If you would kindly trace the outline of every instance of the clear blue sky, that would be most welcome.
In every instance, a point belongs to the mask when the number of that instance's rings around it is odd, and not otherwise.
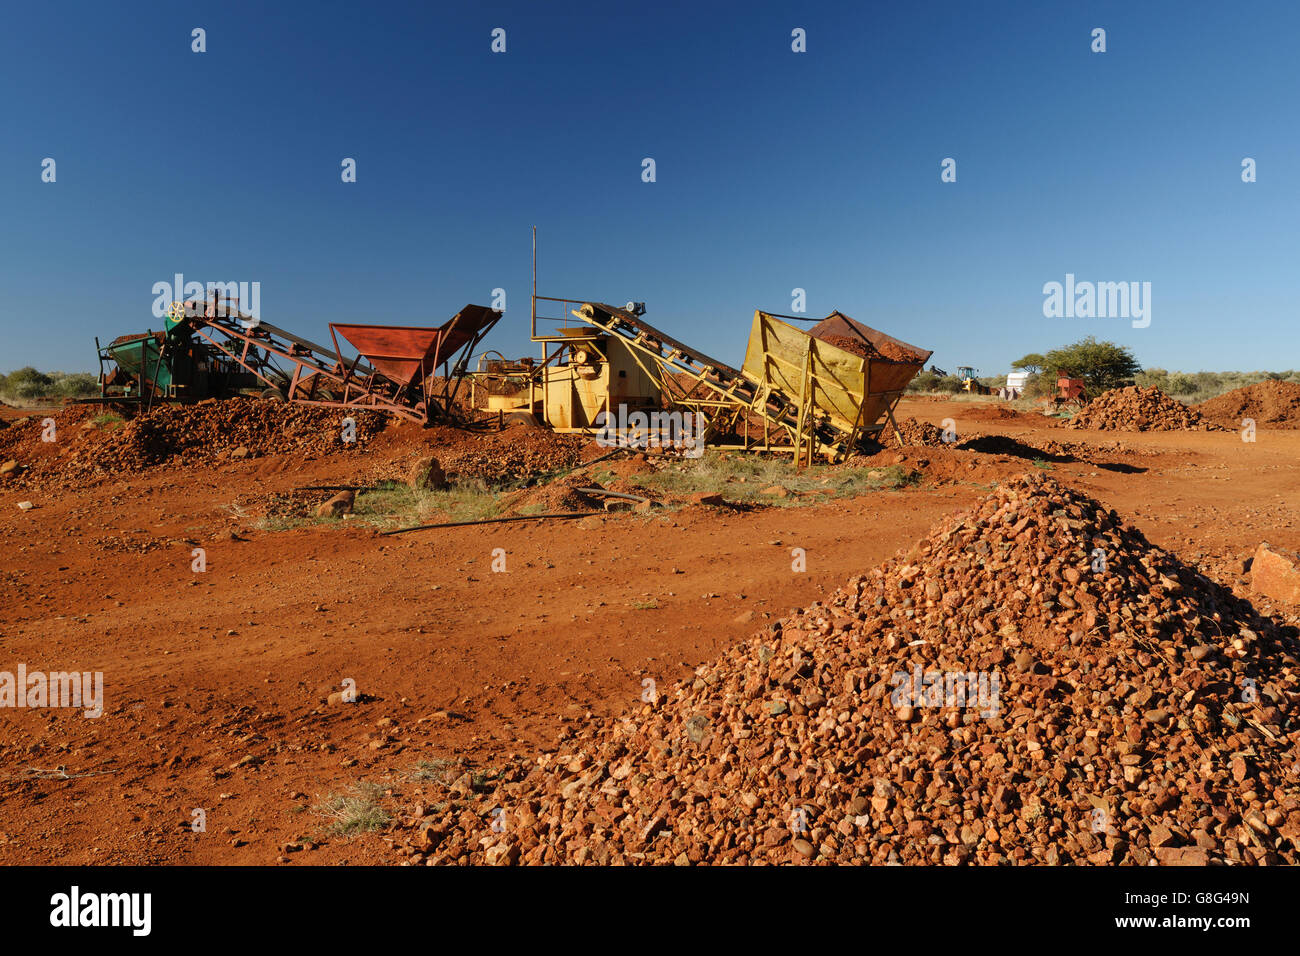
[[[1295,234],[1300,225],[1300,7],[1290,2],[689,3],[96,3],[11,3],[0,38],[0,368],[94,369],[93,341],[154,326],[152,285],[180,272],[197,281],[260,281],[262,317],[311,338],[324,338],[328,320],[432,324],[504,287],[508,314],[487,344],[509,354],[537,354],[527,340],[531,225],[539,226],[541,294],[648,303],[648,320],[720,359],[740,362],[754,308],[790,312],[792,288],[806,288],[809,316],[837,309],[933,351],[936,365],[1003,373],[1012,359],[1093,334],[1130,345],[1143,365],[1190,370],[1299,368]],[[1152,325],[1141,330],[1122,319],[1044,319],[1042,286],[1069,273],[1083,280],[1152,282]],[[1092,28],[1107,29],[1107,53],[1090,52]],[[342,158],[357,159],[357,183],[340,182]],[[1241,182],[1242,157],[1258,161],[1258,182]],[[944,157],[957,159],[957,183],[939,181]],[[207,53],[191,53],[192,28],[206,29]],[[57,160],[57,183],[41,182],[42,158]],[[641,182],[642,158],[656,159],[657,183]],[[494,27],[506,29],[507,53],[490,52]],[[807,53],[791,52],[793,28],[807,30]]]

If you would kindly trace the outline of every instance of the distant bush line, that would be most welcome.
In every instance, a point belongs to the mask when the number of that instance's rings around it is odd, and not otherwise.
[[[7,375],[0,374],[0,399],[16,402],[59,401],[64,399],[97,396],[100,390],[96,374],[82,372],[74,373],[55,372],[45,373],[29,366],[17,370]]]
[[[1189,404],[1196,404],[1233,390],[1268,380],[1278,380],[1300,384],[1300,370],[1273,372],[1268,371],[1184,372],[1153,368],[1133,374],[1133,384],[1140,386],[1157,386],[1163,391]],[[957,393],[962,391],[962,381],[955,376],[940,376],[927,370],[918,374],[907,388],[908,392]],[[1055,374],[1038,373],[1030,376],[1026,386],[1026,397],[1040,397],[1055,393]],[[1005,377],[985,377],[978,378],[980,382],[995,389],[1005,386]]]

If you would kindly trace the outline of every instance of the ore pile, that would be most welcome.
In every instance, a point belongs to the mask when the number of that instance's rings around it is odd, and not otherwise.
[[[883,360],[916,364],[917,356],[907,350],[887,341],[872,343],[856,336],[848,336],[832,334],[817,337],[822,341],[857,356]]]
[[[579,436],[559,435],[546,429],[522,423],[516,423],[499,432],[475,433],[456,432],[450,429],[440,429],[432,436],[431,443],[448,477],[462,483],[469,479],[478,480],[488,485],[502,485],[573,467],[582,462],[582,449],[590,440]]]
[[[1095,502],[1041,475],[1025,475],[1002,484],[972,510],[947,519],[911,549],[706,666],[655,702],[567,735],[530,770],[509,768],[494,792],[477,795],[463,786],[461,806],[435,814],[420,806],[396,830],[414,863],[778,863],[801,862],[937,864],[1300,862],[1300,788],[1295,775],[1297,641]],[[991,693],[974,706],[929,697],[900,701],[894,694],[930,672],[977,673]]]
[[[885,360],[919,365],[922,361],[915,350],[911,350],[888,341],[881,341],[872,345],[875,350]]]
[[[1144,387],[1131,386],[1107,391],[1092,400],[1065,423],[1066,427],[1124,431],[1225,431],[1222,426],[1203,419],[1199,412],[1184,405],[1154,386]]]
[[[917,446],[936,447],[945,445],[943,430],[935,425],[909,418],[898,423],[898,430],[902,436],[904,446],[912,447]],[[893,429],[886,423],[879,436],[880,444],[886,448],[898,447],[898,442]]]
[[[972,421],[1005,423],[1023,425],[1043,425],[1047,416],[1037,412],[1021,412],[1002,404],[971,403],[960,410],[960,420],[964,422]]]
[[[821,340],[835,347],[860,357],[868,357],[875,354],[875,349],[867,342],[860,338],[849,336],[835,335],[831,334],[820,337]]]
[[[1251,418],[1258,427],[1281,429],[1300,429],[1300,383],[1270,380],[1233,390],[1194,406],[1203,416],[1237,429],[1245,418]]]
[[[594,511],[603,508],[601,500],[578,490],[582,488],[600,488],[601,486],[584,473],[565,476],[539,486],[521,490],[508,499],[505,505],[512,513],[523,515],[534,513],[574,513],[582,511]]]
[[[102,421],[98,425],[83,408],[58,413],[56,442],[41,442],[42,422],[37,418],[7,431],[5,438],[13,457],[28,467],[24,479],[51,477],[69,485],[114,474],[135,472],[166,463],[190,465],[295,451],[309,457],[327,453],[353,451],[363,447],[386,422],[385,416],[373,412],[309,406],[241,397],[206,401],[191,405],[162,405],[124,421]],[[354,441],[344,441],[344,418],[352,418]],[[23,431],[10,441],[10,432]]]

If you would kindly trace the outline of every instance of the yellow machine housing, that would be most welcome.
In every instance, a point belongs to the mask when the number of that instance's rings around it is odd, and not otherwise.
[[[587,329],[572,329],[574,341],[565,345],[565,353],[557,364],[547,366],[543,371],[540,399],[543,420],[555,430],[561,432],[581,432],[597,427],[597,418],[603,410],[616,417],[620,405],[626,405],[629,412],[641,410],[648,411],[663,407],[660,388],[638,360],[636,353],[618,336],[591,334]]]
[[[711,447],[753,451],[793,451],[796,463],[811,464],[815,455],[839,461],[868,436],[876,436],[887,426],[898,432],[892,413],[905,388],[932,354],[835,312],[806,332],[782,320],[800,318],[756,311],[743,368],[736,369],[709,357],[646,323],[643,303],[629,303],[626,307],[533,295],[531,338],[544,346],[540,364],[527,366],[526,386],[514,391],[508,406],[561,433],[599,433],[601,412],[618,421],[620,407],[649,416],[664,409],[690,415],[690,426],[699,430],[697,441]],[[522,362],[496,366],[502,377],[517,376],[525,369]],[[482,374],[489,394],[505,394],[486,371]],[[549,311],[560,306],[559,316],[538,315],[539,302]],[[487,406],[505,416],[505,398]]]

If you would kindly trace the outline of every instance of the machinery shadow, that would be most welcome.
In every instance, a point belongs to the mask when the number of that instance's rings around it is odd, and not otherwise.
[[[1011,437],[995,435],[988,435],[968,440],[956,446],[958,449],[975,451],[987,454],[1007,455],[1031,461],[1040,460],[1055,463],[1087,463],[1101,469],[1124,474],[1139,474],[1147,472],[1147,468],[1120,462],[1101,462],[1088,459],[1082,459],[1070,453],[1054,453],[1029,445]]]

